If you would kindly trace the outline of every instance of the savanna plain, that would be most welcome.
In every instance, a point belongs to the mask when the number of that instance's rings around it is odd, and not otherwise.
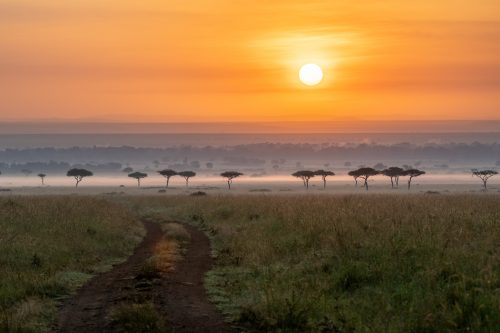
[[[500,324],[500,195],[496,193],[440,194],[431,192],[403,195],[384,193],[323,195],[307,194],[200,195],[108,196],[103,195],[71,196],[2,196],[0,202],[0,332],[48,332],[54,327],[60,305],[93,276],[99,275],[130,256],[145,234],[143,219],[160,224],[165,231],[172,221],[194,226],[209,235],[214,265],[205,277],[205,284],[209,297],[230,324],[242,331],[257,332],[497,332]],[[109,316],[116,321],[144,324],[137,332],[169,332],[168,314],[159,313],[153,304],[132,304],[130,308],[114,310]],[[189,247],[189,237],[184,237],[176,253],[182,262],[183,247]],[[121,332],[133,332],[133,327],[122,324]],[[156,322],[164,315],[167,319],[161,325]],[[161,255],[153,264],[161,266]]]

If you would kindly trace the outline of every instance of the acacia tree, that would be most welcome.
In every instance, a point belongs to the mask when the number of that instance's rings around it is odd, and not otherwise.
[[[159,173],[159,174],[166,178],[166,188],[170,187],[169,186],[169,184],[170,178],[178,174],[177,172],[171,169],[165,169],[157,172]]]
[[[321,176],[323,181],[324,189],[326,188],[326,178],[329,176],[334,176],[335,174],[335,173],[331,171],[323,170],[322,169],[314,172],[316,176]]]
[[[405,170],[399,167],[391,167],[381,171],[381,174],[385,176],[390,177],[392,188],[400,186],[399,185],[399,178],[404,175]]]
[[[136,179],[138,183],[138,187],[140,187],[140,180],[147,177],[148,176],[147,173],[137,172],[132,173],[128,174],[128,177]]]
[[[479,170],[473,169],[472,171],[472,175],[477,177],[481,179],[483,182],[484,189],[487,190],[487,183],[489,179],[490,178],[498,174],[498,172],[493,170]]]
[[[133,172],[134,171],[133,168],[129,167],[126,167],[121,171],[128,174]]]
[[[355,186],[357,187],[358,185],[358,181],[359,175],[357,174],[357,170],[352,170],[354,171],[349,171],[348,174],[349,176],[353,177],[353,178],[355,182]]]
[[[231,188],[232,183],[233,179],[239,177],[243,175],[244,174],[236,171],[228,171],[220,174],[222,177],[227,178],[228,189],[230,190]]]
[[[367,191],[368,189],[368,179],[372,176],[374,176],[380,174],[380,172],[372,168],[363,167],[353,171],[349,172],[349,175],[354,177],[357,185],[357,179],[360,178],[364,180],[364,186]]]
[[[309,187],[309,180],[315,176],[315,172],[306,170],[300,170],[302,171],[298,171],[292,174],[292,176],[302,179],[303,183],[307,190]]]
[[[44,185],[44,180],[46,176],[46,174],[40,173],[41,174],[37,174],[39,175],[37,176],[41,178],[42,186]]]
[[[68,177],[74,177],[76,181],[76,183],[75,187],[78,187],[79,183],[86,177],[94,176],[93,175],[93,173],[91,171],[84,169],[73,168],[68,171],[67,174]]]
[[[408,191],[411,187],[411,182],[414,177],[417,177],[425,174],[426,172],[421,170],[415,169],[409,169],[404,171],[403,176],[409,176],[408,183]]]
[[[190,186],[189,185],[189,179],[196,176],[196,173],[192,171],[181,171],[183,172],[179,172],[178,175],[184,178],[186,182],[186,187]]]

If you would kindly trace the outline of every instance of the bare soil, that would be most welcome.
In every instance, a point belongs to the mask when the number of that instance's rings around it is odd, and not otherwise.
[[[141,275],[142,269],[146,260],[152,256],[156,245],[163,238],[163,233],[159,224],[144,220],[144,225],[147,231],[145,238],[126,262],[116,266],[110,271],[96,276],[80,289],[77,294],[62,305],[54,332],[88,333],[93,332],[119,332],[111,319],[111,312],[121,304],[152,302],[162,317],[166,318],[169,327],[176,333],[230,333],[238,331],[227,324],[222,316],[208,299],[203,283],[205,274],[213,265],[209,239],[204,233],[192,226],[183,224],[184,228],[189,232],[191,239],[183,259],[175,263],[175,268],[172,272],[162,274],[159,278],[149,279]]]

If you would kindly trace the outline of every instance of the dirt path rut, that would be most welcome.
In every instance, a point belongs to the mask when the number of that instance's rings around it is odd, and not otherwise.
[[[144,283],[137,278],[146,260],[152,256],[156,244],[162,239],[163,235],[160,225],[149,221],[143,221],[147,234],[132,256],[125,262],[116,266],[110,271],[96,276],[80,289],[76,296],[70,299],[61,307],[55,332],[89,333],[94,332],[115,332],[116,328],[110,322],[110,311],[118,305],[126,302],[145,301],[153,302],[158,311],[166,320],[174,333],[232,333],[238,331],[227,324],[222,316],[208,299],[203,283],[205,273],[212,267],[210,243],[205,234],[192,226],[183,224],[184,228],[189,232],[191,239],[183,259],[175,264],[175,270],[162,276],[153,283]]]

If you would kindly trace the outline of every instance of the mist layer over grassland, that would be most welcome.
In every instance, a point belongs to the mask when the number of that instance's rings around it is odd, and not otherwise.
[[[121,206],[100,199],[88,197],[48,196],[46,197],[14,197],[0,198],[0,332],[47,332],[56,314],[56,299],[67,295],[96,273],[110,268],[112,264],[125,259],[140,240],[143,231],[137,220],[123,210]]]
[[[133,201],[135,209],[146,215],[182,220],[203,226],[213,237],[217,266],[207,279],[212,298],[231,319],[251,330],[273,332],[492,332],[500,326],[500,251],[500,215],[498,195],[441,195],[417,195],[271,196],[143,197],[120,199]]]

